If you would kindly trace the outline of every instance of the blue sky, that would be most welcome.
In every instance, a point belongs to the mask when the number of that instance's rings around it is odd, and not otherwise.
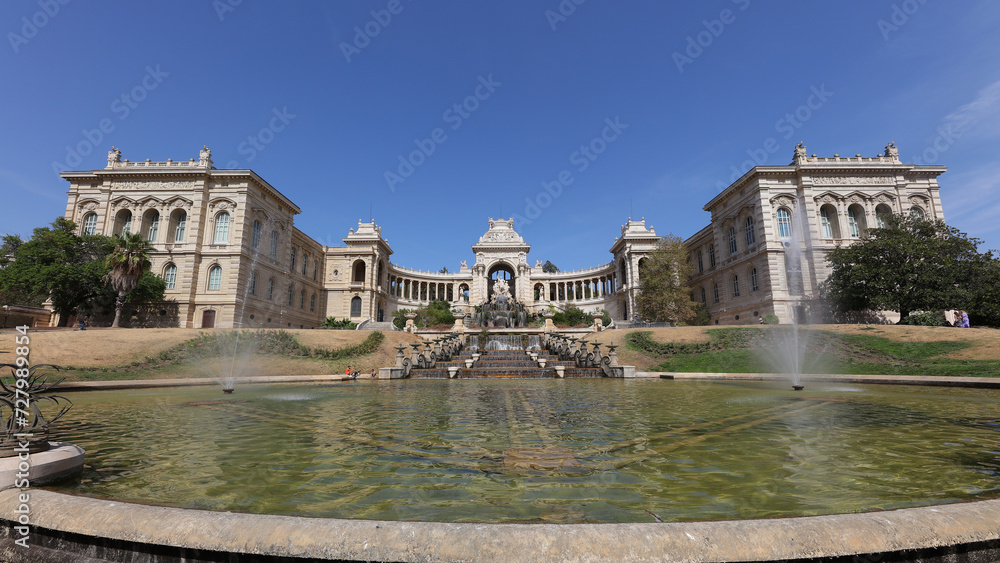
[[[702,206],[752,164],[788,164],[799,139],[811,153],[873,156],[894,140],[904,161],[947,165],[940,193],[948,223],[1000,249],[1000,126],[1000,3],[985,1],[812,2],[733,0],[690,2],[579,0],[444,2],[413,0],[354,2],[177,1],[166,3],[10,0],[0,3],[3,132],[0,136],[0,187],[5,208],[0,231],[25,236],[65,212],[66,183],[54,170],[103,168],[112,144],[131,160],[187,160],[208,144],[217,167],[251,168],[303,208],[295,225],[321,243],[335,245],[370,211],[394,250],[393,262],[413,268],[455,270],[487,227],[487,217],[518,216],[518,229],[532,247],[528,260],[551,260],[566,271],[609,262],[608,250],[628,216],[644,217],[659,233],[688,237],[710,222]]]

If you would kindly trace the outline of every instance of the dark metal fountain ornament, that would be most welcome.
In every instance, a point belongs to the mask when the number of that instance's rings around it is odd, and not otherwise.
[[[16,380],[10,384],[0,379],[0,423],[3,427],[3,432],[0,436],[0,458],[15,455],[15,448],[27,437],[29,454],[49,450],[49,424],[63,416],[72,406],[72,402],[62,396],[49,393],[51,389],[60,383],[62,379],[50,383],[38,372],[42,368],[53,368],[57,370],[62,368],[49,364],[41,364],[28,368],[20,367],[14,364],[0,364],[0,368],[10,367]],[[46,419],[39,406],[42,402],[49,402],[61,407],[55,415]]]
[[[225,387],[224,385],[223,389],[222,389],[225,394],[232,394],[234,391],[234,387]]]
[[[800,384],[793,384],[792,386],[793,390],[800,391],[804,389],[804,385]]]

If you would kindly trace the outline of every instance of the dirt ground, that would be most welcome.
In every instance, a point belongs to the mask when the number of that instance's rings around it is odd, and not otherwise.
[[[32,364],[48,363],[76,367],[105,367],[126,365],[148,356],[153,356],[180,343],[197,337],[201,330],[177,328],[151,329],[118,329],[92,328],[85,331],[66,329],[29,331],[31,359]],[[361,343],[370,333],[366,331],[332,330],[287,330],[297,336],[303,344],[314,347],[339,348]],[[401,332],[384,333],[387,337],[379,351],[364,357],[365,365],[357,366],[370,372],[371,368],[394,365],[396,351],[393,346],[414,341],[414,336]],[[16,359],[15,338],[19,335],[13,330],[0,331],[0,363],[11,363]],[[290,368],[300,370],[308,368],[299,361],[282,363],[282,359],[261,359],[272,372],[285,372]],[[322,373],[324,364],[318,364],[302,374]]]
[[[29,332],[32,364],[45,363],[78,367],[122,366],[158,353],[184,341],[194,338],[202,331],[190,329],[109,329],[95,328],[83,332],[70,329]],[[971,342],[974,346],[948,356],[957,359],[1000,360],[1000,330],[982,328],[963,329],[947,327],[923,327],[888,325],[873,325],[868,329],[863,325],[816,325],[812,328],[848,334],[854,333],[882,336],[897,340],[918,341],[963,340]],[[416,341],[416,336],[401,332],[387,332],[385,342],[378,351],[358,359],[328,362],[320,362],[297,358],[257,358],[256,367],[270,373],[286,373],[305,374],[331,372],[340,373],[351,360],[360,365],[353,366],[367,373],[373,368],[394,365],[396,351],[394,346]],[[290,330],[304,344],[312,347],[339,348],[360,343],[369,335],[367,331],[333,330]],[[709,327],[646,328],[652,333],[654,340],[662,342],[692,343],[707,341]],[[647,369],[659,361],[622,347],[617,350],[621,363]],[[15,330],[0,331],[0,364],[15,361]],[[611,330],[592,335],[587,341],[624,345],[627,330]]]

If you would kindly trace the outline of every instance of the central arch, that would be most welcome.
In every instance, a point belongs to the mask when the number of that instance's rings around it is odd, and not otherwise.
[[[491,267],[488,271],[487,278],[487,302],[491,302],[494,295],[494,284],[496,280],[501,279],[505,280],[509,286],[509,291],[512,298],[516,299],[516,277],[514,268],[505,262],[498,262]]]

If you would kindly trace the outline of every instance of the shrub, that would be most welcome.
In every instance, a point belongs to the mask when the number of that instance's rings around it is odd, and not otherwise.
[[[921,313],[913,313],[899,320],[899,324],[905,325],[928,326],[949,326],[947,321],[942,312],[925,312]]]
[[[768,313],[762,317],[765,324],[771,325],[775,325],[779,324],[779,319],[776,315],[772,313]]]
[[[338,320],[334,317],[331,316],[326,318],[321,328],[330,329],[352,329],[356,328],[356,323],[351,322],[350,320],[346,318]]]

